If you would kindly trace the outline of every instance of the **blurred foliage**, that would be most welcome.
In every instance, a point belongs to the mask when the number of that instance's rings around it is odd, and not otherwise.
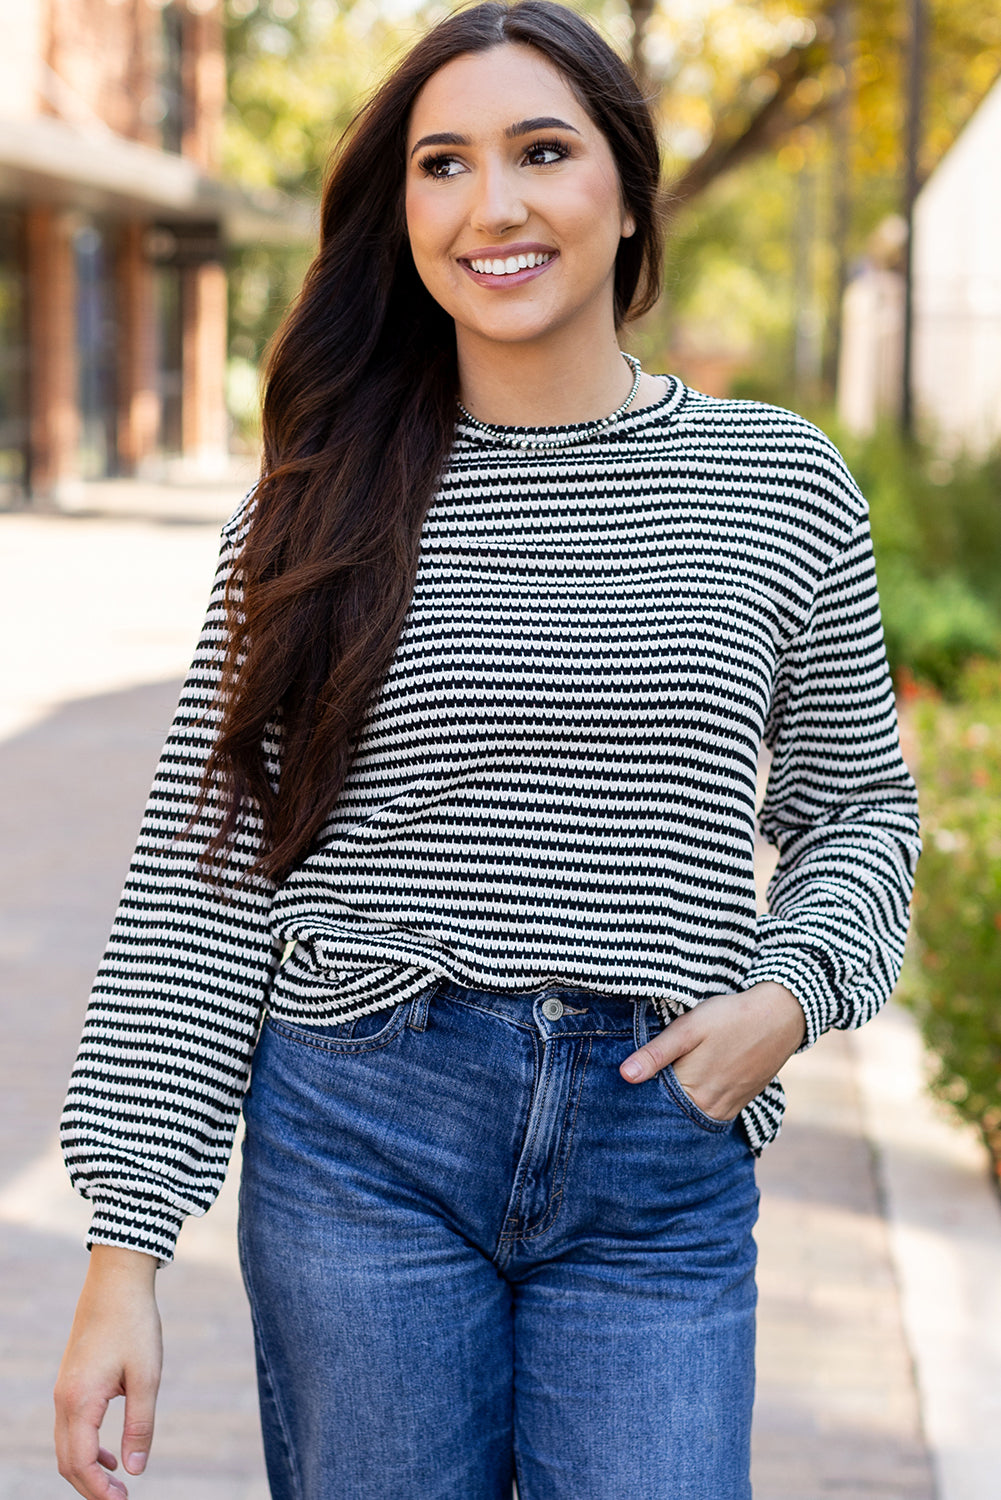
[[[404,0],[353,0],[335,5],[334,0],[225,0],[228,103],[225,140],[226,172],[249,187],[275,186],[294,193],[317,195],[330,151],[364,99],[392,62],[428,24],[428,9]]]
[[[795,331],[804,304],[830,348],[834,336],[833,301],[843,254],[860,256],[875,225],[900,204],[908,0],[660,0],[577,0],[623,55],[636,54],[654,101],[673,183],[682,183],[702,161],[707,168],[691,198],[676,201],[664,299],[630,341],[652,368],[670,366],[699,385],[701,368],[686,365],[686,351],[727,361],[719,383],[742,371],[743,393],[801,403],[809,394],[793,381]],[[229,100],[225,141],[226,173],[248,187],[271,186],[316,198],[331,147],[372,87],[421,32],[453,7],[428,0],[225,0]],[[1001,15],[996,0],[931,0],[924,172],[933,169],[1001,70]],[[256,361],[300,280],[305,261],[300,252],[252,249],[233,257],[232,349],[236,361]],[[833,232],[835,190],[848,180],[852,199],[847,245]],[[849,160],[843,159],[831,127],[841,99],[849,113]],[[843,57],[835,42],[833,19],[839,8],[851,16],[851,36]],[[753,135],[756,145],[748,157],[738,147]]]
[[[225,174],[249,188],[274,187],[315,200],[320,190],[325,163],[335,142],[396,52],[404,48],[418,23],[411,5],[379,5],[367,0],[335,5],[332,0],[225,0],[228,101],[224,145]],[[248,448],[256,448],[259,431],[257,371],[264,350],[297,292],[311,256],[307,249],[249,245],[232,252],[229,261],[229,331],[228,404],[240,439]]]
[[[227,265],[228,287],[228,318],[227,405],[239,444],[247,451],[256,453],[260,437],[259,374],[262,358],[267,345],[295,297],[311,258],[311,252],[305,248],[284,249],[266,245],[241,247],[229,254]]]
[[[958,691],[961,669],[972,657],[1001,655],[1001,454],[980,464],[964,458],[949,461],[925,448],[908,446],[894,429],[887,427],[865,440],[840,436],[840,446],[869,504],[888,655],[897,677],[902,670],[951,694]]]
[[[902,61],[906,47],[907,0],[870,0],[852,5],[854,38],[849,79],[832,55],[831,21],[836,0],[673,0],[653,7],[639,41],[640,62],[648,76],[670,155],[678,169],[703,151],[728,113],[749,114],[775,91],[780,61],[792,49],[806,49],[807,77],[797,80],[795,106],[783,123],[788,126],[823,117],[848,82],[857,103],[852,162],[840,165],[863,177],[899,177],[902,146]],[[388,67],[426,27],[453,7],[424,0],[225,0],[230,106],[226,146],[228,170],[246,185],[316,190],[328,151],[360,103]],[[995,0],[930,0],[928,115],[923,167],[931,171],[1001,70],[1001,16]],[[626,0],[580,0],[580,5],[622,53],[629,55],[634,43],[634,13]],[[809,136],[787,142],[787,168],[802,166],[817,142]]]
[[[676,203],[664,303],[658,314],[658,344],[675,352],[675,366],[685,376],[688,356],[696,385],[703,356],[728,352],[740,371],[740,393],[798,404],[817,395],[821,358],[836,346],[837,293],[842,262],[859,262],[877,225],[901,208],[905,125],[904,100],[909,8],[905,0],[854,0],[846,6],[850,34],[843,68],[832,40],[833,0],[800,3],[770,0],[684,0],[654,10],[650,36],[661,118],[673,176],[682,180],[716,133],[733,131],[729,115],[748,117],[755,102],[775,87],[782,46],[802,46],[810,26],[817,36],[808,49],[809,75],[799,80],[789,108],[762,153],[715,177],[693,200]],[[925,176],[937,165],[1001,72],[1001,12],[995,0],[930,0],[925,132],[920,167]],[[817,378],[812,385],[794,377],[796,325],[804,316],[815,327]],[[838,231],[836,199],[844,191],[850,199],[845,236]],[[842,94],[849,154],[839,144],[835,118]]]
[[[741,374],[727,382],[731,394],[787,403],[795,399],[792,384],[792,338],[797,309],[795,215],[804,179],[773,154],[751,162],[739,172],[723,176],[692,204],[678,204],[671,207],[663,299],[646,322],[663,354],[651,368],[671,367],[698,387],[703,381],[697,365],[689,372],[685,357],[726,356]]]
[[[938,1064],[931,1087],[959,1113],[982,1129],[1001,1172],[1001,900],[1001,668],[996,661],[970,664],[958,684],[961,703],[949,703],[928,695],[913,709],[920,748],[919,770],[925,848],[919,867],[914,903],[913,949],[901,995],[912,1007]]]
[[[919,681],[926,681],[951,694],[959,691],[961,668],[972,658],[987,654],[997,657],[1001,643],[1001,619],[957,571],[945,572],[931,577],[920,572],[910,559],[896,556],[879,568],[880,594],[888,658],[897,679],[905,671]]]

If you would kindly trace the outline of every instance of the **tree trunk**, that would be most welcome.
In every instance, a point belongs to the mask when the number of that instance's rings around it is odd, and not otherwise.
[[[630,53],[630,60],[632,69],[642,92],[652,105],[654,92],[644,54],[644,40],[657,0],[629,0],[629,5],[633,28]]]
[[[841,314],[848,277],[849,246],[853,201],[853,181],[852,162],[853,140],[852,120],[855,92],[853,76],[855,37],[854,0],[835,0],[831,15],[833,26],[833,59],[841,73],[843,80],[831,117],[831,181],[832,185],[831,238],[833,257],[833,270],[824,353],[823,378],[826,393],[832,396],[836,392],[841,346]]]

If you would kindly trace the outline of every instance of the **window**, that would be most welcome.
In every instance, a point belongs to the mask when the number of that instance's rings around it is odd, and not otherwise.
[[[9,210],[0,210],[0,503],[24,496],[28,487],[29,430],[28,425],[28,356],[26,320],[25,255],[25,232],[23,215]]]
[[[176,4],[166,4],[161,11],[161,23],[158,80],[160,115],[161,144],[164,151],[181,154],[186,118],[184,88],[184,43],[185,19],[181,7]]]
[[[77,319],[76,323],[78,399],[80,422],[80,474],[85,479],[101,478],[115,474],[117,463],[117,409],[116,372],[117,330],[114,307],[113,266],[114,244],[108,229],[88,221],[78,229],[74,237],[77,287]]]

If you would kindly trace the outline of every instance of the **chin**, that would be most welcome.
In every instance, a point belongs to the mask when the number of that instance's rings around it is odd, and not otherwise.
[[[565,326],[562,320],[539,316],[538,313],[521,317],[509,316],[488,320],[480,320],[456,318],[456,324],[459,331],[474,339],[506,345],[535,342]]]

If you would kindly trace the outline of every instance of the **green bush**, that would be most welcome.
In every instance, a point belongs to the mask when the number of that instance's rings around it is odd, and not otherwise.
[[[896,676],[904,670],[950,694],[965,663],[978,656],[1001,657],[1001,456],[978,462],[967,459],[947,460],[927,449],[906,444],[893,428],[884,428],[866,440],[841,437],[846,458],[869,503],[889,661]]]
[[[932,684],[941,691],[953,693],[963,666],[973,658],[1001,655],[1001,624],[997,611],[957,572],[945,572],[936,577],[925,577],[908,557],[892,552],[878,564],[879,590],[887,653],[892,672],[898,676],[903,667],[914,677]]]
[[[914,904],[915,958],[904,986],[904,997],[916,1011],[924,1036],[938,1062],[932,1089],[983,1131],[1001,1171],[1001,665],[990,661],[971,664],[958,683],[960,702],[929,698],[915,704],[925,849],[920,864]]]

